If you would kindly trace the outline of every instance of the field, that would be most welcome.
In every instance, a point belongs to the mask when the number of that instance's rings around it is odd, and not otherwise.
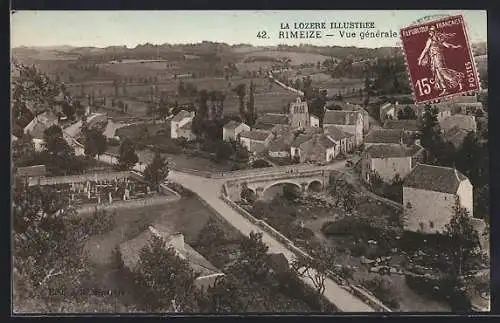
[[[330,75],[323,73],[308,74],[310,75],[305,74],[296,76],[291,78],[293,80],[307,76],[311,77],[314,86],[322,89],[326,89],[335,93],[336,94],[340,90],[344,91],[354,89],[358,90],[360,89],[364,89],[364,79],[339,78],[332,78]],[[332,95],[329,92],[328,95]]]
[[[330,59],[330,57],[319,54],[313,53],[289,52],[275,51],[257,51],[246,54],[243,59],[244,61],[254,56],[259,56],[273,58],[278,60],[285,57],[291,59],[290,65],[294,65],[309,64],[314,63],[315,65],[318,61],[322,62],[327,59]]]

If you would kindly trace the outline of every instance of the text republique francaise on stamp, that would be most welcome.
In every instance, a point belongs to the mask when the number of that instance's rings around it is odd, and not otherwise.
[[[463,16],[457,15],[414,25],[401,29],[400,34],[411,85],[414,93],[414,98],[417,103],[422,103],[480,90],[479,79],[472,53]]]

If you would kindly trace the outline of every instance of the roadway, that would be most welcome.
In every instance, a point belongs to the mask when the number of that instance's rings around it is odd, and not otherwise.
[[[233,226],[247,237],[252,231],[262,233],[263,241],[269,248],[269,252],[274,253],[282,253],[291,264],[296,257],[285,245],[279,242],[273,237],[252,223],[247,220],[223,201],[220,197],[223,184],[230,179],[248,178],[256,175],[273,174],[282,174],[291,170],[298,172],[305,170],[309,171],[320,170],[333,170],[345,167],[345,161],[338,161],[338,162],[323,166],[315,165],[297,165],[278,167],[274,168],[229,172],[218,178],[208,178],[185,173],[175,170],[169,172],[168,179],[181,185],[194,192],[223,217]],[[332,280],[326,277],[324,296],[342,312],[374,312],[374,309],[344,289]],[[72,137],[77,134],[81,127],[81,123],[77,123],[65,129],[65,133]],[[309,278],[302,278],[303,281],[314,288],[313,284]],[[134,169],[142,171],[143,165],[137,164]],[[100,114],[96,114],[88,117],[93,119]],[[315,274],[312,270],[311,274]]]
[[[233,226],[243,234],[247,236],[253,231],[262,233],[263,241],[269,248],[269,252],[274,253],[282,253],[290,263],[295,259],[295,255],[284,245],[252,223],[247,220],[240,214],[224,202],[220,197],[221,190],[223,183],[228,179],[220,179],[206,178],[177,171],[170,171],[168,179],[183,186],[197,194],[204,200]],[[324,296],[342,312],[374,312],[375,310],[353,295],[344,289],[328,277],[325,281],[325,291]],[[307,278],[301,278],[305,283],[312,286],[312,282]]]

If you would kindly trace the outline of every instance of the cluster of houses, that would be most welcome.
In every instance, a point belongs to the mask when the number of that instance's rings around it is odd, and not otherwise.
[[[359,167],[362,179],[371,184],[374,175],[387,183],[391,183],[397,178],[403,181],[403,205],[409,220],[406,225],[406,230],[430,233],[442,231],[453,215],[456,200],[473,215],[473,189],[469,180],[462,174],[453,168],[434,166],[424,164],[425,151],[418,139],[419,123],[424,111],[425,105],[410,105],[417,116],[416,120],[398,120],[398,112],[407,105],[391,104],[384,104],[380,109],[382,125],[376,127],[370,124],[368,113],[358,105],[343,103],[340,110],[329,110],[325,104],[325,113],[322,121],[316,116],[309,113],[307,103],[299,97],[292,103],[288,114],[267,113],[260,116],[253,128],[242,122],[230,121],[223,127],[223,141],[238,141],[254,155],[266,155],[271,158],[284,158],[303,163],[328,163],[358,149],[361,153]],[[474,114],[483,108],[475,96],[461,96],[449,102],[432,104],[438,108],[438,120],[446,140],[458,147],[469,132],[478,130]],[[181,111],[172,120],[172,138],[184,137],[190,139],[194,138],[188,128],[195,114]],[[485,226],[484,221],[473,218],[474,225],[482,232]]]
[[[438,109],[437,119],[440,125],[442,132],[442,136],[445,141],[450,143],[456,148],[460,146],[467,134],[471,131],[477,131],[477,126],[476,115],[480,113],[484,114],[482,102],[478,102],[476,95],[468,95],[455,97],[445,102],[432,103],[430,106]],[[380,120],[385,123],[389,123],[389,127],[397,127],[401,128],[405,123],[416,122],[409,120],[398,120],[399,112],[406,107],[410,107],[415,113],[417,119],[421,119],[425,110],[425,104],[401,104],[397,103],[386,103],[380,109]]]

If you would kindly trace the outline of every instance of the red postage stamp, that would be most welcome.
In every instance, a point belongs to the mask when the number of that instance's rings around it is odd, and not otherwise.
[[[457,15],[414,25],[401,29],[400,33],[403,49],[406,59],[408,71],[416,103],[422,103],[480,90],[479,78],[470,45],[463,16]]]

